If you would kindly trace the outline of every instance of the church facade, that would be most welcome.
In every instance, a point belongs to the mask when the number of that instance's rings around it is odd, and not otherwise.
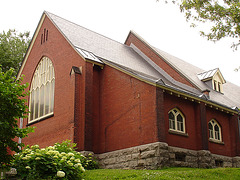
[[[37,144],[43,147],[68,139],[77,144],[78,151],[92,151],[98,158],[101,166],[105,168],[155,168],[167,166],[216,167],[240,167],[239,113],[238,108],[240,104],[240,87],[226,81],[219,69],[203,70],[152,46],[136,33],[131,30],[124,44],[115,41],[48,12],[44,12],[37,27],[19,71],[18,77],[24,74],[24,83],[28,81],[30,94],[27,98],[30,112],[28,118],[23,120],[23,126],[36,126],[35,132],[23,139],[23,143],[32,145]]]

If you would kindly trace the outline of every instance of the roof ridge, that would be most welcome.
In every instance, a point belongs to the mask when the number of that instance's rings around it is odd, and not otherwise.
[[[59,18],[70,23],[82,28],[98,35],[110,40],[120,44],[124,45],[126,45],[116,40],[110,38],[106,36],[96,32],[92,30],[82,26],[76,23],[61,17],[62,16],[59,16],[47,11],[44,11],[44,14],[45,12],[48,16],[50,18],[54,21],[51,17],[51,15]]]
[[[168,64],[173,68],[179,73],[188,81],[194,86],[198,89],[202,91],[201,87],[200,87],[194,82],[195,81],[191,79],[193,78],[191,78],[185,73],[180,69],[178,68],[170,61],[165,57],[164,56],[164,55],[160,53],[158,48],[156,48],[150,44],[139,35],[135,32],[131,30],[130,33],[132,32],[135,36],[148,46],[159,56]]]

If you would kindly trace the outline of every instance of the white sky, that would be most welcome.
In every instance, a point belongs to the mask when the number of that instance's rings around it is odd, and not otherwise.
[[[37,26],[41,16],[44,10],[48,11],[73,22],[117,41],[124,43],[130,30],[134,30],[138,34],[150,44],[188,62],[205,70],[209,70],[218,67],[227,81],[230,81],[240,86],[240,72],[235,72],[234,69],[240,66],[240,49],[234,52],[230,47],[232,43],[232,39],[225,39],[215,43],[208,41],[204,38],[199,36],[199,28],[190,28],[190,23],[187,23],[183,14],[179,10],[177,6],[170,3],[166,4],[163,2],[156,2],[156,0],[67,0],[43,0],[39,1],[29,0],[1,0],[0,21],[0,32],[15,29],[20,32],[29,31],[33,34]]]

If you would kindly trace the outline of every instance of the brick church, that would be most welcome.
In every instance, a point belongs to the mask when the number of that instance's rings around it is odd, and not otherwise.
[[[152,46],[136,33],[131,30],[123,44],[48,12],[44,12],[40,20],[19,71],[18,77],[24,74],[24,83],[28,82],[30,94],[27,99],[30,112],[29,116],[21,122],[25,126],[36,126],[35,132],[23,139],[23,143],[32,145],[37,144],[43,147],[68,139],[77,144],[78,151],[91,151],[98,157],[101,167],[108,168],[156,168],[166,166],[211,167],[240,167],[240,141],[238,107],[240,107],[240,87],[225,80],[219,68],[203,70]]]

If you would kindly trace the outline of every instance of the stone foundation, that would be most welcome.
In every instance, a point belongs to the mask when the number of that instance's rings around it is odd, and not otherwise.
[[[204,150],[197,151],[174,147],[168,146],[167,143],[156,142],[154,143],[133,147],[101,154],[95,154],[95,155],[99,162],[100,168],[113,169],[156,169],[164,167],[182,167],[205,168],[228,167],[240,167],[240,157],[230,157],[213,154],[210,151]]]

